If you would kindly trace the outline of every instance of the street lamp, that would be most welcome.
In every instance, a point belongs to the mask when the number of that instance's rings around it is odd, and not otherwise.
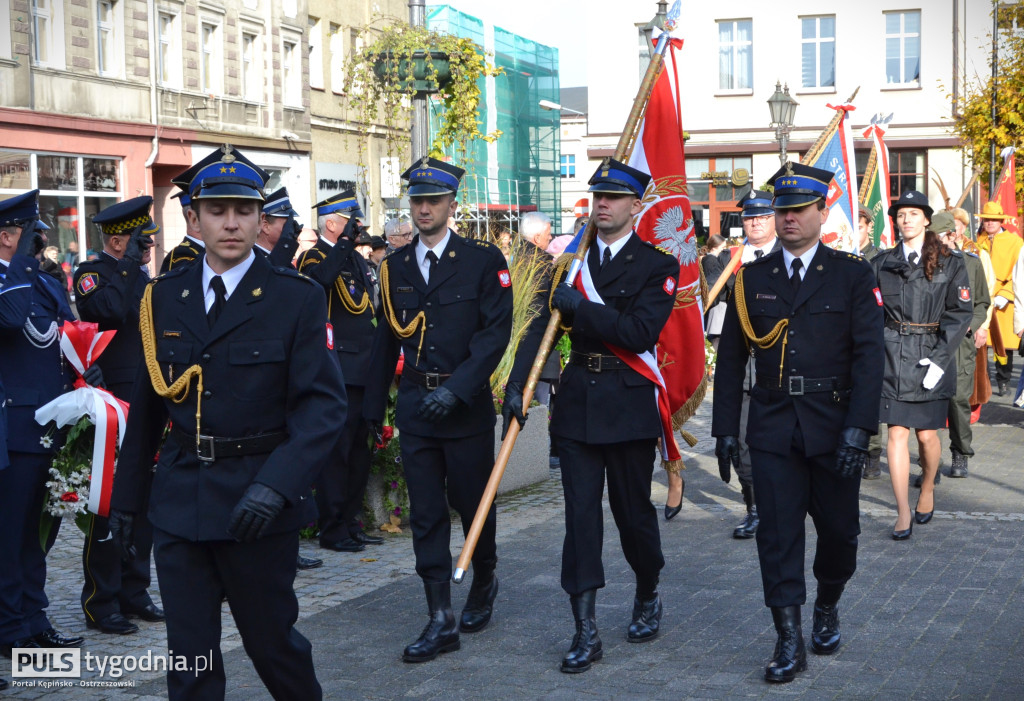
[[[648,50],[648,59],[655,54],[655,49],[653,39],[653,33],[654,29],[664,30],[666,15],[667,17],[667,0],[658,0],[658,9],[654,17],[647,23],[638,27],[640,35],[645,39]]]
[[[784,87],[777,81],[775,93],[767,100],[771,116],[770,126],[776,127],[776,138],[780,146],[780,162],[785,165],[787,158],[786,151],[790,129],[794,123],[795,113],[798,103],[790,96],[788,84]]]
[[[566,112],[571,114],[585,117],[586,121],[586,130],[589,135],[589,117],[587,113],[568,108],[549,100],[543,99],[538,102],[538,106],[547,111],[553,111]]]

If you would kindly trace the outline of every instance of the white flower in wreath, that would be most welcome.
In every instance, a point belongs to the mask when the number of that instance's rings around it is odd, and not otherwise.
[[[40,438],[40,443],[42,447],[48,449],[52,446],[53,442],[52,436],[45,435]]]
[[[679,260],[681,265],[689,265],[697,260],[697,248],[692,219],[686,221],[682,207],[676,206],[665,211],[659,218],[654,227],[654,231],[657,238],[657,244],[673,255]]]

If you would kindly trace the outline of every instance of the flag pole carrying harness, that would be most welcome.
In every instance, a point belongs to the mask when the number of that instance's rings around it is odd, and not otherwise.
[[[779,371],[779,384],[782,384],[783,371],[785,360],[785,350],[788,339],[788,318],[781,319],[768,333],[761,337],[757,336],[752,327],[748,314],[744,292],[743,271],[742,267],[736,274],[735,289],[736,309],[742,331],[749,351],[751,341],[760,348],[766,350],[774,345],[782,337],[782,350]]]

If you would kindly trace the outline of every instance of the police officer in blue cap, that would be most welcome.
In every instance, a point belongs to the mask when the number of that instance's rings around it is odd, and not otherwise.
[[[168,670],[169,699],[224,699],[224,667],[220,652],[221,602],[226,596],[245,648],[273,698],[320,699],[323,695],[314,671],[310,644],[294,627],[299,608],[293,587],[298,550],[298,531],[314,517],[309,490],[345,417],[345,390],[325,324],[326,306],[322,289],[290,267],[276,267],[253,253],[267,174],[227,144],[189,169],[190,216],[201,229],[206,254],[191,265],[177,267],[151,282],[143,299],[140,325],[146,368],[135,383],[111,501],[110,529],[127,558],[134,554],[134,525],[148,498],[154,553],[166,615],[168,647],[189,660],[214,655],[211,670]],[[169,418],[172,425],[151,478],[152,459]]]
[[[141,364],[142,344],[139,332],[139,308],[149,276],[144,266],[150,262],[154,240],[160,229],[150,218],[151,197],[141,196],[107,207],[91,219],[100,231],[104,247],[96,260],[83,262],[75,272],[74,283],[77,309],[82,320],[99,324],[99,329],[117,331],[96,363],[102,368],[107,388],[119,399],[129,402],[133,383]],[[83,550],[84,581],[81,600],[87,627],[111,634],[130,634],[138,631],[138,626],[128,618],[135,617],[152,622],[164,621],[164,614],[153,602],[147,590],[150,583],[150,555],[152,547],[152,529],[144,514],[140,513],[136,523],[137,558],[122,563],[121,552],[110,536],[107,518],[96,515],[91,519]]]
[[[484,241],[463,238],[448,228],[448,221],[456,212],[456,195],[464,170],[447,163],[425,157],[402,174],[408,186],[411,217],[419,233],[412,242],[394,251],[380,265],[384,322],[378,325],[374,341],[371,380],[366,393],[364,413],[371,421],[381,423],[399,352],[404,352],[403,374],[398,392],[396,424],[401,434],[401,452],[409,491],[416,569],[424,584],[430,620],[419,638],[403,650],[405,662],[423,662],[460,647],[459,632],[472,633],[482,630],[489,622],[498,588],[494,506],[489,512],[473,557],[473,583],[460,619],[456,621],[451,604],[450,579],[452,575],[449,504],[460,514],[464,532],[469,530],[494,463],[494,414],[489,379],[509,344],[512,320],[512,282],[505,258],[497,247]]]
[[[634,234],[631,221],[642,209],[641,199],[651,178],[648,174],[609,158],[604,161],[590,180],[593,199],[591,218],[598,232],[580,274],[586,297],[577,288],[562,284],[568,267],[560,265],[553,274],[550,299],[539,300],[540,315],[532,322],[520,344],[506,390],[502,414],[506,427],[514,415],[522,424],[524,417],[522,391],[553,309],[559,309],[571,340],[572,352],[560,379],[559,397],[550,422],[550,434],[557,439],[566,510],[566,531],[560,583],[570,599],[577,632],[560,665],[563,673],[582,673],[603,657],[603,647],[596,624],[596,592],[606,584],[602,561],[602,495],[607,474],[608,496],[625,557],[635,575],[636,587],[626,639],[636,644],[653,640],[659,633],[663,607],[657,586],[664,563],[657,513],[649,498],[657,443],[663,431],[653,382],[631,367],[613,348],[624,349],[641,363],[640,354],[653,351],[658,338],[674,307],[679,261]]]
[[[182,213],[186,226],[186,235],[179,244],[166,254],[161,264],[160,273],[166,272],[176,266],[187,264],[203,256],[204,246],[198,224],[189,217],[191,201],[187,180],[182,179],[191,169],[171,180],[182,190],[171,197],[178,199],[182,209]]]
[[[298,214],[292,207],[287,189],[283,187],[268,196],[262,211],[260,229],[254,249],[257,255],[268,257],[272,265],[290,265],[297,251],[298,237],[303,228],[298,219]]]
[[[368,442],[369,428],[362,414],[365,387],[376,323],[368,267],[363,257],[354,250],[355,239],[359,236],[363,215],[353,190],[348,189],[317,204],[317,228],[321,233],[315,245],[303,253],[298,262],[298,270],[323,286],[327,296],[328,320],[335,334],[335,348],[345,382],[349,405],[349,413],[327,466],[316,480],[316,497],[319,513],[320,547],[340,552],[360,552],[369,544],[380,544],[384,539],[365,533],[358,519],[369,474],[371,454]]]
[[[46,554],[56,537],[59,520],[53,524],[45,549],[39,546],[41,507],[45,500],[48,471],[59,442],[47,436],[48,428],[35,422],[34,411],[71,388],[71,370],[62,360],[58,329],[63,322],[74,318],[63,290],[53,277],[39,273],[39,254],[45,246],[44,227],[39,221],[37,189],[0,202],[0,363],[6,388],[7,467],[0,470],[0,582],[0,653],[9,658],[14,647],[78,647],[84,639],[66,636],[54,630],[46,615]],[[100,382],[92,373],[86,373],[91,385]]]
[[[807,667],[800,608],[806,601],[804,566],[805,517],[810,513],[818,535],[813,571],[818,583],[810,648],[817,654],[830,655],[840,646],[838,601],[856,566],[859,486],[870,434],[877,431],[884,354],[881,301],[871,266],[860,255],[833,250],[818,242],[828,211],[825,199],[833,173],[801,164],[788,164],[773,177],[775,221],[782,248],[744,266],[737,275],[734,298],[729,302],[719,347],[712,432],[717,437],[716,452],[723,475],[738,467],[744,368],[753,352],[755,369],[746,433],[760,522],[756,536],[766,605],[770,607],[778,637],[773,657],[765,670],[766,682],[788,682]]]

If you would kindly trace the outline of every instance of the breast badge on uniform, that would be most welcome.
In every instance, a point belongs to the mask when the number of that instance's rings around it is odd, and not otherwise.
[[[98,274],[90,272],[85,274],[80,277],[77,287],[80,294],[85,295],[91,292],[97,287],[98,281]]]
[[[966,302],[970,302],[971,300],[970,287],[959,287],[959,297],[961,301]]]
[[[511,286],[511,281],[510,272],[506,269],[498,272],[498,276],[499,282],[502,287],[506,288]]]

